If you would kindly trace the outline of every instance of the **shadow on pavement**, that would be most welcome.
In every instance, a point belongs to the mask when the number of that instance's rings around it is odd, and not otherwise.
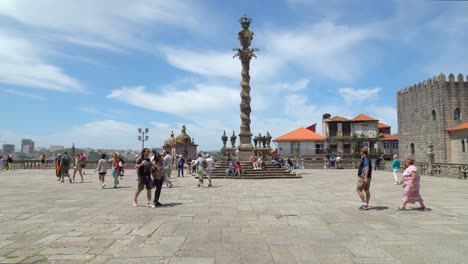
[[[390,207],[384,206],[373,206],[368,208],[370,209],[368,210],[377,210],[375,211],[385,210],[389,208]]]

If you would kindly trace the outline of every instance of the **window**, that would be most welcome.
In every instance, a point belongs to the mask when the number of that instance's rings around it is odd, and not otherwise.
[[[393,141],[392,144],[392,148],[394,149],[398,149],[398,141]]]
[[[433,121],[437,120],[436,115],[436,113],[434,109],[432,112],[432,119]]]
[[[349,122],[344,122],[346,123],[342,123],[342,128],[343,136],[351,136],[351,123]]]
[[[329,131],[330,137],[335,137],[337,134],[337,123],[330,122],[329,125]]]
[[[463,140],[461,140],[462,150],[462,152],[466,152],[465,145],[465,141]]]
[[[411,149],[411,155],[415,155],[415,148],[414,143],[411,143],[410,147]]]
[[[390,142],[388,141],[384,141],[383,144],[383,148],[386,149],[390,149]]]
[[[460,111],[459,107],[458,109],[457,107],[454,111],[454,120],[461,120]]]

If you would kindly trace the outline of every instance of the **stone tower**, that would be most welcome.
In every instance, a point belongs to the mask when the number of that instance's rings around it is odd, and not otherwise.
[[[455,155],[452,151],[452,141],[450,134],[447,130],[458,125],[468,122],[468,82],[464,82],[464,75],[458,74],[456,82],[454,74],[450,74],[447,82],[445,74],[441,73],[438,77],[434,76],[433,78],[408,87],[397,92],[398,127],[399,133],[399,153],[401,158],[410,155],[414,156],[417,161],[421,161],[428,162],[427,149],[430,141],[434,144],[433,149],[436,163],[452,163]]]

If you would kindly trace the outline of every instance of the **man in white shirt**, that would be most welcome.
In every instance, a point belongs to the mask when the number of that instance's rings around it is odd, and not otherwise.
[[[165,154],[163,161],[165,170],[166,172],[166,178],[165,176],[166,185],[167,187],[172,188],[173,186],[172,181],[171,183],[170,177],[172,170],[174,162],[174,160],[172,156],[170,155],[168,151],[166,151]]]
[[[206,165],[206,175],[208,179],[209,182],[208,187],[212,187],[212,183],[211,178],[214,167],[214,160],[212,156],[207,155],[207,158],[205,159]]]

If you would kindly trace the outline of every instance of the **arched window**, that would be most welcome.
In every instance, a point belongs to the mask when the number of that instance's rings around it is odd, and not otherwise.
[[[465,143],[465,141],[463,140],[461,140],[462,150],[462,152],[466,152]]]
[[[411,155],[415,155],[415,148],[414,143],[411,143],[410,147],[411,149]]]
[[[432,119],[434,122],[437,118],[436,116],[436,112],[434,109],[432,112]]]
[[[458,109],[457,107],[454,111],[454,120],[461,120],[460,111],[459,107]]]

